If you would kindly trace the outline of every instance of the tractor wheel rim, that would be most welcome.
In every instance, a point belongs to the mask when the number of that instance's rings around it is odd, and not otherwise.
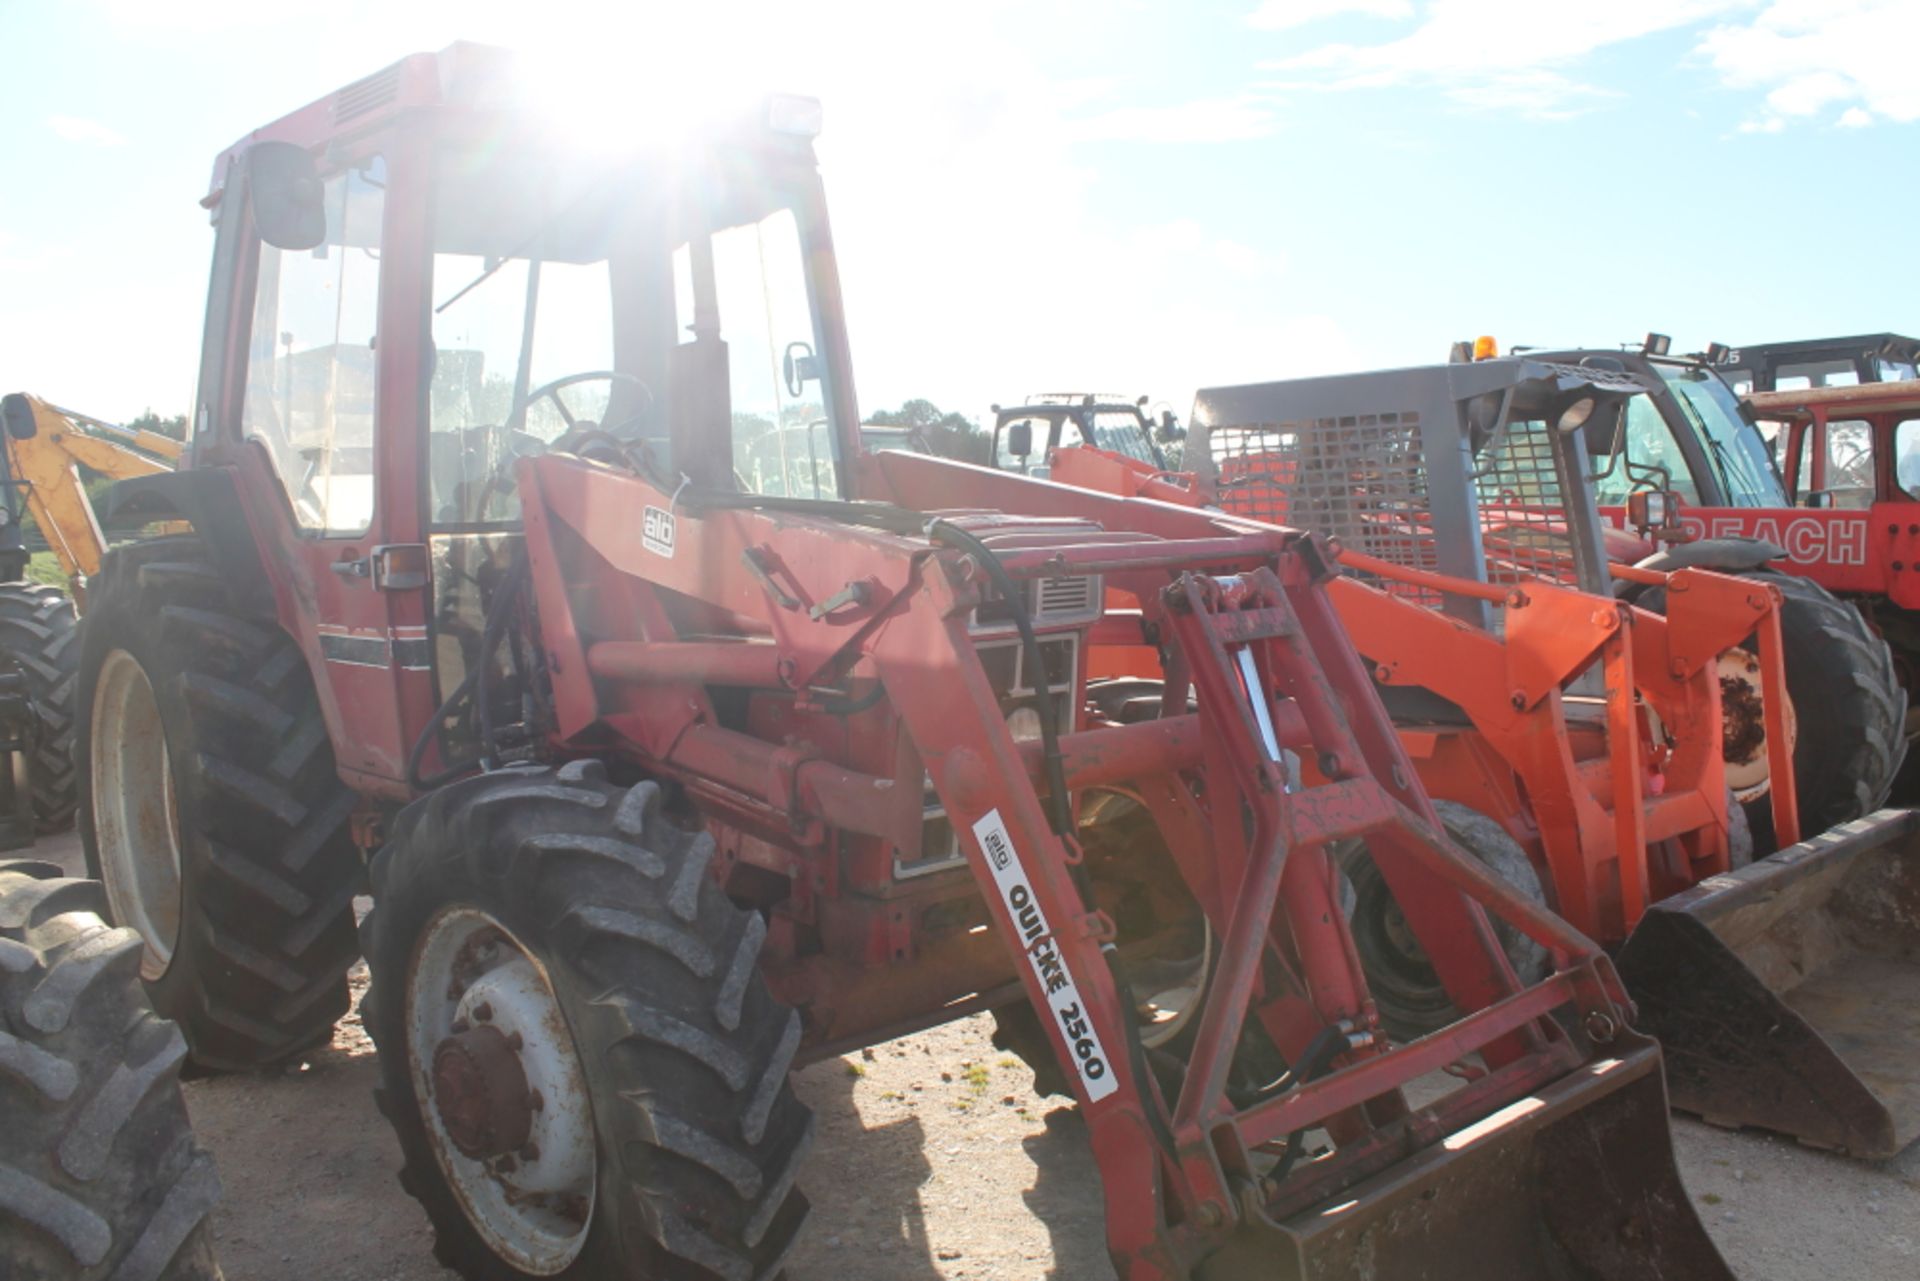
[[[1211,923],[1202,918],[1201,950],[1186,962],[1183,974],[1154,991],[1136,994],[1139,1007],[1140,1027],[1139,1032],[1141,1045],[1149,1050],[1162,1048],[1181,1034],[1198,1012],[1210,975],[1213,950],[1213,935]]]
[[[469,1222],[498,1256],[534,1276],[558,1274],[576,1260],[588,1236],[597,1188],[596,1151],[589,1088],[572,1035],[544,966],[511,932],[483,909],[457,904],[442,908],[428,924],[414,950],[406,990],[409,1069],[422,1121],[439,1166]]]
[[[91,722],[92,814],[101,875],[115,919],[137,931],[145,944],[141,965],[142,978],[152,982],[167,973],[178,938],[182,912],[181,855],[173,773],[157,701],[150,681],[137,659],[122,649],[109,653],[98,675]]]
[[[1717,671],[1722,693],[1723,721],[1723,748],[1727,785],[1740,803],[1750,803],[1768,794],[1771,780],[1764,718],[1765,700],[1758,658],[1738,646],[1721,652],[1717,660]],[[1790,698],[1784,710],[1785,731],[1790,752],[1798,735],[1794,710]]]

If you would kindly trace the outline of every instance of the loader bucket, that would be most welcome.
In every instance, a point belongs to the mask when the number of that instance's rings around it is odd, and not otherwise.
[[[1920,1133],[1920,812],[1885,810],[1799,843],[1731,874],[1713,877],[1650,908],[1617,957],[1619,972],[1640,1009],[1640,1027],[1663,1042],[1673,1106],[1717,1124],[1756,1126],[1788,1134],[1808,1144],[1875,1159],[1890,1157]]]
[[[1208,1258],[1194,1274],[1205,1281],[1331,1281],[1374,1277],[1413,1281],[1471,1278],[1477,1281],[1632,1281],[1660,1277],[1731,1281],[1733,1276],[1699,1221],[1675,1168],[1657,1046],[1629,1033],[1618,1040],[1622,1055],[1595,1063],[1442,1140],[1325,1203],[1277,1221],[1263,1217],[1244,1224],[1223,1249]]]

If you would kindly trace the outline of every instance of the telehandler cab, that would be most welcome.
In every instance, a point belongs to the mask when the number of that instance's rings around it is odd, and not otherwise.
[[[445,1261],[468,1277],[773,1277],[808,1213],[796,1182],[813,1127],[787,1080],[794,1065],[982,1010],[1029,1004],[1084,1113],[1103,1179],[1110,1256],[1128,1280],[1434,1275],[1727,1278],[1674,1173],[1657,1045],[1636,1033],[1612,966],[1587,939],[1488,875],[1450,843],[1324,594],[1331,563],[1317,538],[894,451],[864,453],[807,100],[773,98],[761,112],[618,162],[572,154],[504,97],[498,56],[464,44],[413,57],[249,135],[218,160],[208,201],[218,231],[189,465],[115,487],[110,518],[188,523],[191,534],[134,541],[108,556],[83,633],[83,835],[122,919],[142,932],[149,989],[205,1064],[238,1068],[282,1058],[327,1035],[360,949],[373,973],[363,1015],[381,1055],[382,1100]],[[1333,845],[1365,838],[1461,1017],[1406,1045],[1385,1035],[1338,906]],[[1149,714],[1085,674],[1110,583],[1138,597],[1168,657]],[[743,483],[762,436],[825,419],[830,459],[774,468],[782,494]],[[1549,972],[1521,983],[1493,938],[1492,920],[1537,942]],[[351,900],[370,885],[374,905],[355,940]]]

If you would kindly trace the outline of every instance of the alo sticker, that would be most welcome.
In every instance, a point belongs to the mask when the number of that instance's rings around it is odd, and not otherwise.
[[[995,808],[975,823],[972,830],[986,857],[998,889],[1018,931],[1031,969],[1046,994],[1048,1005],[1074,1057],[1074,1064],[1089,1102],[1097,1102],[1112,1094],[1118,1087],[1096,1030],[1057,945],[1001,816]]]
[[[666,558],[672,558],[675,552],[676,518],[672,512],[647,505],[644,510],[642,543],[645,550]]]

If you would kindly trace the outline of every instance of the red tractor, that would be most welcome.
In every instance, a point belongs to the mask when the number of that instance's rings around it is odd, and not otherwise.
[[[1512,1275],[1728,1277],[1673,1172],[1657,1046],[1634,1031],[1616,974],[1591,942],[1492,878],[1450,843],[1324,593],[1332,566],[1315,538],[897,451],[864,452],[808,100],[780,98],[684,142],[615,159],[569,152],[513,105],[498,56],[462,45],[406,60],[250,134],[219,158],[207,202],[218,230],[189,465],[112,491],[109,520],[190,527],[115,549],[91,595],[82,666],[83,837],[119,920],[140,930],[148,988],[204,1065],[241,1068],[281,1059],[328,1035],[358,954],[372,970],[363,1018],[381,1053],[381,1099],[446,1262],[467,1277],[774,1277],[808,1211],[797,1183],[813,1122],[787,1080],[794,1066],[986,1009],[1031,1010],[1035,1064],[1070,1083],[1102,1171],[1111,1258],[1129,1280],[1429,1274],[1438,1259]],[[1460,1016],[1408,1044],[1385,1034],[1344,922],[1331,846],[1365,838]],[[1151,695],[1088,678],[1085,653],[1104,634],[1147,625],[1167,654]],[[1491,923],[1529,936],[1549,958],[1541,978],[1517,980]],[[1139,616],[1109,619],[1107,584],[1143,602]],[[375,904],[356,934],[351,899],[370,890]]]

